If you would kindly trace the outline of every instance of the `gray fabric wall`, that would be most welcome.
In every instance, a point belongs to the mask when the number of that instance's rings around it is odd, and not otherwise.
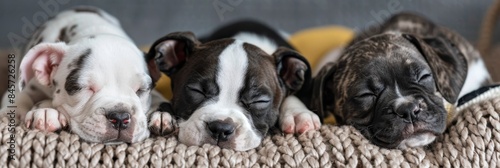
[[[478,31],[484,15],[492,0],[427,0],[423,1],[411,0],[295,0],[185,0],[155,0],[133,1],[110,0],[106,1],[96,0],[83,1],[73,0],[44,0],[34,1],[28,0],[8,1],[0,1],[0,19],[1,23],[0,30],[0,48],[7,48],[18,45],[19,42],[9,40],[9,36],[26,37],[22,30],[23,26],[32,23],[36,25],[48,15],[53,15],[58,11],[78,5],[92,5],[102,8],[119,19],[127,33],[140,45],[149,44],[158,38],[170,32],[177,31],[192,31],[200,35],[211,31],[217,26],[242,18],[252,18],[263,21],[275,27],[292,33],[299,30],[311,27],[337,24],[360,30],[372,24],[380,22],[390,14],[401,11],[411,11],[418,12],[441,24],[454,29],[471,41],[475,41],[478,35]]]

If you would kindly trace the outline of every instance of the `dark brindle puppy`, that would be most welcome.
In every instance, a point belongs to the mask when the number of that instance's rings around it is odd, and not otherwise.
[[[490,77],[477,51],[463,38],[456,33],[446,28],[439,26],[424,18],[413,14],[403,13],[394,16],[381,25],[356,37],[352,43],[345,48],[338,60],[326,65],[314,79],[313,96],[309,101],[312,109],[318,111],[323,116],[327,113],[333,113],[338,123],[352,125],[374,144],[388,148],[403,148],[427,145],[445,130],[447,118],[447,108],[455,105],[459,97],[491,82]]]

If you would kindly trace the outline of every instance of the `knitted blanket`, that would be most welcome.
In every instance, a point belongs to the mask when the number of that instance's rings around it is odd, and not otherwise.
[[[77,135],[66,132],[54,133],[46,133],[35,130],[28,130],[22,127],[15,127],[15,134],[9,132],[8,118],[2,118],[0,125],[0,167],[125,167],[262,167],[394,167],[500,167],[500,86],[479,96],[460,107],[460,113],[457,120],[432,144],[426,147],[403,150],[380,148],[372,144],[355,129],[349,126],[343,126],[323,125],[319,131],[309,132],[300,136],[288,135],[276,135],[265,138],[260,147],[249,151],[241,152],[221,148],[212,145],[194,146],[187,146],[178,142],[175,137],[153,137],[141,142],[133,144],[106,145],[81,141]]]

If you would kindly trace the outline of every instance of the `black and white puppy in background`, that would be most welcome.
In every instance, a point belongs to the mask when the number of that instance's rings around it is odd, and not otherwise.
[[[436,137],[445,131],[447,120],[451,121],[455,115],[453,109],[457,104],[459,97],[479,88],[490,84],[491,80],[479,53],[469,42],[451,30],[437,25],[425,18],[414,14],[402,13],[393,16],[381,25],[371,28],[357,36],[339,55],[330,57],[332,63],[325,65],[315,78],[312,90],[313,94],[308,102],[312,110],[318,111],[320,116],[324,116],[328,113],[333,113],[338,123],[353,125],[368,139],[373,143],[380,146],[390,148],[404,148],[421,146],[429,144],[434,141]]]
[[[178,119],[179,127],[178,137],[180,142],[190,145],[214,144],[224,148],[228,148],[243,151],[257,147],[265,136],[275,127],[279,127],[286,133],[303,133],[307,131],[319,129],[320,123],[318,116],[309,110],[292,94],[300,90],[311,78],[309,65],[303,56],[291,49],[292,47],[274,30],[260,23],[251,21],[243,21],[227,25],[217,30],[210,36],[200,42],[191,32],[180,32],[168,34],[155,42],[147,55],[147,60],[153,80],[158,80],[161,72],[166,73],[172,80],[173,97],[171,101],[171,111],[160,117],[167,123],[172,116]],[[156,133],[163,133],[167,130],[172,130],[172,123]]]

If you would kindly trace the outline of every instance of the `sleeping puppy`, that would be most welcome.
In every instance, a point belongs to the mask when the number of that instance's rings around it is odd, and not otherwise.
[[[16,94],[15,104],[6,103],[8,99],[6,95],[2,104],[3,112],[15,110],[17,119],[26,127],[50,132],[59,130],[67,126],[76,134],[86,141],[110,143],[141,141],[149,136],[146,113],[150,108],[150,92],[153,85],[146,64],[143,60],[143,53],[134,44],[121,28],[119,22],[112,16],[97,8],[81,6],[73,9],[64,11],[49,20],[39,27],[29,42],[26,53],[20,64],[20,87],[16,87]],[[7,105],[14,105],[18,108],[6,108]]]
[[[191,32],[180,32],[168,34],[155,42],[147,55],[147,59],[152,77],[155,82],[159,78],[161,72],[166,73],[172,81],[173,96],[171,106],[162,111],[170,111],[161,117],[165,124],[173,117],[179,122],[178,137],[180,142],[189,145],[215,144],[221,147],[243,151],[258,147],[265,135],[273,131],[279,120],[279,125],[285,133],[303,133],[310,130],[319,129],[320,123],[318,116],[309,110],[295,97],[290,95],[300,90],[304,83],[309,83],[311,76],[308,62],[298,53],[290,49],[292,47],[277,33],[268,27],[257,22],[243,21],[224,26],[216,31],[202,43]],[[168,131],[162,130],[172,130],[173,124],[165,126],[161,131],[154,132],[161,134]]]
[[[318,111],[320,116],[324,117],[328,113],[332,113],[338,123],[352,125],[373,143],[382,147],[401,149],[426,145],[434,141],[436,137],[445,131],[447,119],[450,120],[454,118],[453,109],[459,97],[482,86],[490,84],[490,77],[479,54],[470,43],[456,33],[446,28],[439,26],[424,18],[413,14],[402,13],[393,16],[383,24],[359,35],[341,53],[337,60],[324,66],[314,80],[313,88],[311,86],[312,97],[305,98],[313,110]]]

